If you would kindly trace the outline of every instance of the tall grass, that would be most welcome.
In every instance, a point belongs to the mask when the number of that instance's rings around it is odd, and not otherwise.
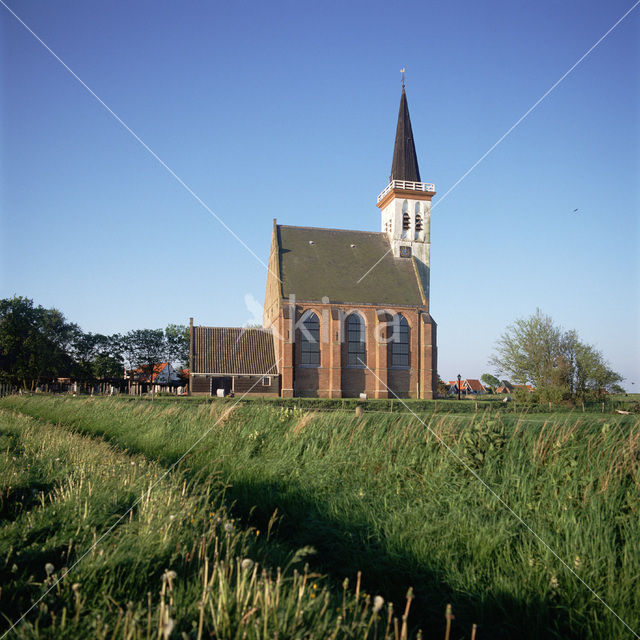
[[[313,570],[327,572],[334,594],[345,574],[354,579],[358,569],[364,572],[363,588],[400,603],[409,584],[416,590],[411,615],[430,634],[441,634],[441,603],[453,601],[457,624],[466,629],[478,621],[481,637],[558,638],[632,637],[627,627],[589,592],[573,571],[637,632],[640,625],[640,591],[636,586],[640,574],[639,429],[637,417],[572,414],[553,417],[518,415],[427,415],[428,428],[413,416],[387,414],[326,414],[254,405],[172,403],[161,405],[104,399],[11,398],[1,403],[34,416],[68,424],[166,465],[178,459],[204,432],[208,433],[183,463],[190,473],[219,472],[229,485],[226,496],[235,503],[235,513],[256,527],[264,527],[276,508],[281,517],[274,538],[291,553],[307,545],[317,550],[310,560]],[[468,469],[472,468],[569,566],[569,570],[486,489]]]
[[[140,455],[128,456],[105,444],[24,416],[20,417],[0,410],[0,615],[0,634],[21,638],[121,638],[126,640],[176,637],[201,638],[393,638],[397,624],[402,638],[407,638],[407,623],[393,609],[359,590],[348,592],[346,582],[340,598],[329,590],[324,580],[304,566],[305,549],[291,556],[270,538],[270,532],[241,527],[223,507],[224,486],[216,476],[198,475],[189,481],[180,470],[167,477],[161,467]],[[285,570],[269,570],[269,563],[281,561]],[[8,628],[26,614],[13,630]]]

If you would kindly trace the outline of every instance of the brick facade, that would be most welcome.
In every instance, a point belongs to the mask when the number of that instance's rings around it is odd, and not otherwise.
[[[436,326],[425,309],[406,307],[379,307],[330,304],[299,303],[293,307],[283,300],[280,310],[273,323],[276,357],[281,375],[281,396],[286,397],[323,397],[327,398],[356,397],[365,392],[369,398],[403,397],[408,398],[433,398],[436,390],[437,379],[435,375],[436,351]],[[293,340],[294,327],[299,326],[305,312],[314,312],[320,321],[320,366],[301,364],[301,330],[296,328]],[[355,311],[364,319],[366,335],[366,367],[347,365],[346,320]],[[390,365],[391,336],[392,326],[389,321],[392,314],[402,314],[409,326],[409,366],[394,367]]]

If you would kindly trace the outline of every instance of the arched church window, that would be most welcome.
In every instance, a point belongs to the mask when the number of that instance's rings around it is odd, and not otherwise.
[[[409,230],[410,228],[410,217],[408,212],[404,212],[403,215],[403,230]]]
[[[318,316],[313,312],[307,312],[303,317],[300,330],[301,346],[301,365],[320,366],[320,329]]]
[[[423,222],[422,217],[420,213],[416,213],[415,222],[415,228],[416,232],[421,232],[423,229]]]
[[[409,327],[408,322],[404,316],[399,314],[394,318],[393,327],[393,334],[391,342],[391,367],[408,367],[410,364],[409,343]]]
[[[366,333],[364,319],[357,313],[352,313],[347,320],[347,349],[348,353],[347,362],[348,366],[359,367],[364,367],[366,364]]]

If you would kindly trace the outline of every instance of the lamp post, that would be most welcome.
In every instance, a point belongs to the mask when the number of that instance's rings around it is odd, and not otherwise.
[[[458,400],[462,399],[461,398],[461,375],[459,374],[457,375],[458,385]]]

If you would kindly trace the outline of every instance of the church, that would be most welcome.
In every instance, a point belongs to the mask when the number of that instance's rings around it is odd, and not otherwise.
[[[292,226],[273,223],[262,328],[229,328],[196,326],[190,321],[190,393],[211,395],[242,394],[293,397],[434,398],[437,384],[436,325],[429,308],[431,198],[435,195],[435,185],[421,181],[405,89],[403,84],[389,182],[377,197],[382,229],[378,232]]]

